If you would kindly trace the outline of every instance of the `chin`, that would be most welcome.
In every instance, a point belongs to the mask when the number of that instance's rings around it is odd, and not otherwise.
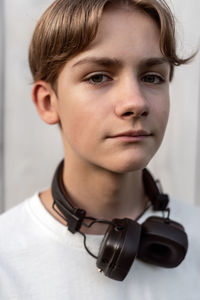
[[[148,159],[143,157],[142,159],[142,156],[139,160],[139,158],[135,159],[132,159],[128,161],[123,161],[118,160],[112,163],[110,161],[109,165],[105,166],[106,169],[111,171],[112,172],[121,174],[124,173],[138,171],[144,169],[148,164],[150,160],[150,158]]]
[[[106,169],[110,170],[117,173],[123,173],[136,171],[144,169],[149,163],[154,156],[157,151],[159,147],[157,147],[154,145],[150,145],[147,147],[142,147],[139,145],[136,147],[131,147],[124,150],[126,151],[121,151],[114,153],[108,153],[110,154],[105,157],[104,155],[104,163],[102,159],[102,161]]]

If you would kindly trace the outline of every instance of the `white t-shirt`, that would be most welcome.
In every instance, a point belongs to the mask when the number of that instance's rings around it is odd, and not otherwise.
[[[0,300],[7,300],[84,300],[131,300],[200,300],[200,208],[191,206],[181,202],[171,201],[171,218],[183,224],[188,234],[189,242],[189,249],[185,259],[179,267],[172,269],[167,269],[147,264],[136,259],[133,264],[125,280],[121,282],[112,280],[97,271],[95,259],[86,252],[83,245],[83,238],[79,233],[73,234],[46,211],[37,194],[0,216]],[[92,251],[98,253],[98,248],[103,236],[89,235],[87,244]],[[162,215],[158,212],[154,213],[149,209],[138,222],[142,223],[149,215]]]

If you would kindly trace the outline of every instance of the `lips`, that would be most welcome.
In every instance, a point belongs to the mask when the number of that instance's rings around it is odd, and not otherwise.
[[[124,137],[145,137],[152,136],[152,133],[149,132],[144,130],[130,130],[128,131],[119,133],[115,135],[111,136],[111,138]]]

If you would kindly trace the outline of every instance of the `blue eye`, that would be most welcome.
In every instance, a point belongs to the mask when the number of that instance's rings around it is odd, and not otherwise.
[[[164,80],[161,76],[154,74],[149,74],[145,75],[142,79],[143,82],[153,84],[160,84],[164,82]]]

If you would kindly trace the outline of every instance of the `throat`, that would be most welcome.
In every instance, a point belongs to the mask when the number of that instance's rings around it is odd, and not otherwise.
[[[74,207],[84,209],[87,215],[98,219],[102,219],[110,221],[116,218],[127,218],[136,219],[144,210],[147,206],[148,200],[144,190],[142,175],[142,170],[135,172],[130,172],[122,175],[120,174],[103,174],[103,176],[95,176],[85,177],[84,180],[77,180],[77,176],[73,181],[71,176],[70,177],[64,175],[64,181],[69,197],[69,201]],[[101,227],[103,226],[98,224],[94,227]]]
[[[111,221],[116,218],[122,219],[125,218],[129,218],[135,220],[144,211],[148,204],[148,199],[145,193],[142,178],[142,171],[138,171],[136,172],[131,172],[126,174],[114,176],[99,176],[98,178],[94,176],[87,179],[81,180],[76,177],[73,181],[73,176],[68,177],[64,172],[63,176],[64,180],[64,185],[67,191],[67,195],[66,197],[72,206],[86,210],[86,215],[98,219]],[[67,225],[66,221],[52,209],[53,199],[51,189],[48,190],[40,194],[40,199],[45,207],[51,215],[64,225]],[[97,223],[90,228],[83,226],[81,227],[81,231],[88,234],[104,234],[107,227],[107,225]],[[90,221],[86,221],[87,224]]]

